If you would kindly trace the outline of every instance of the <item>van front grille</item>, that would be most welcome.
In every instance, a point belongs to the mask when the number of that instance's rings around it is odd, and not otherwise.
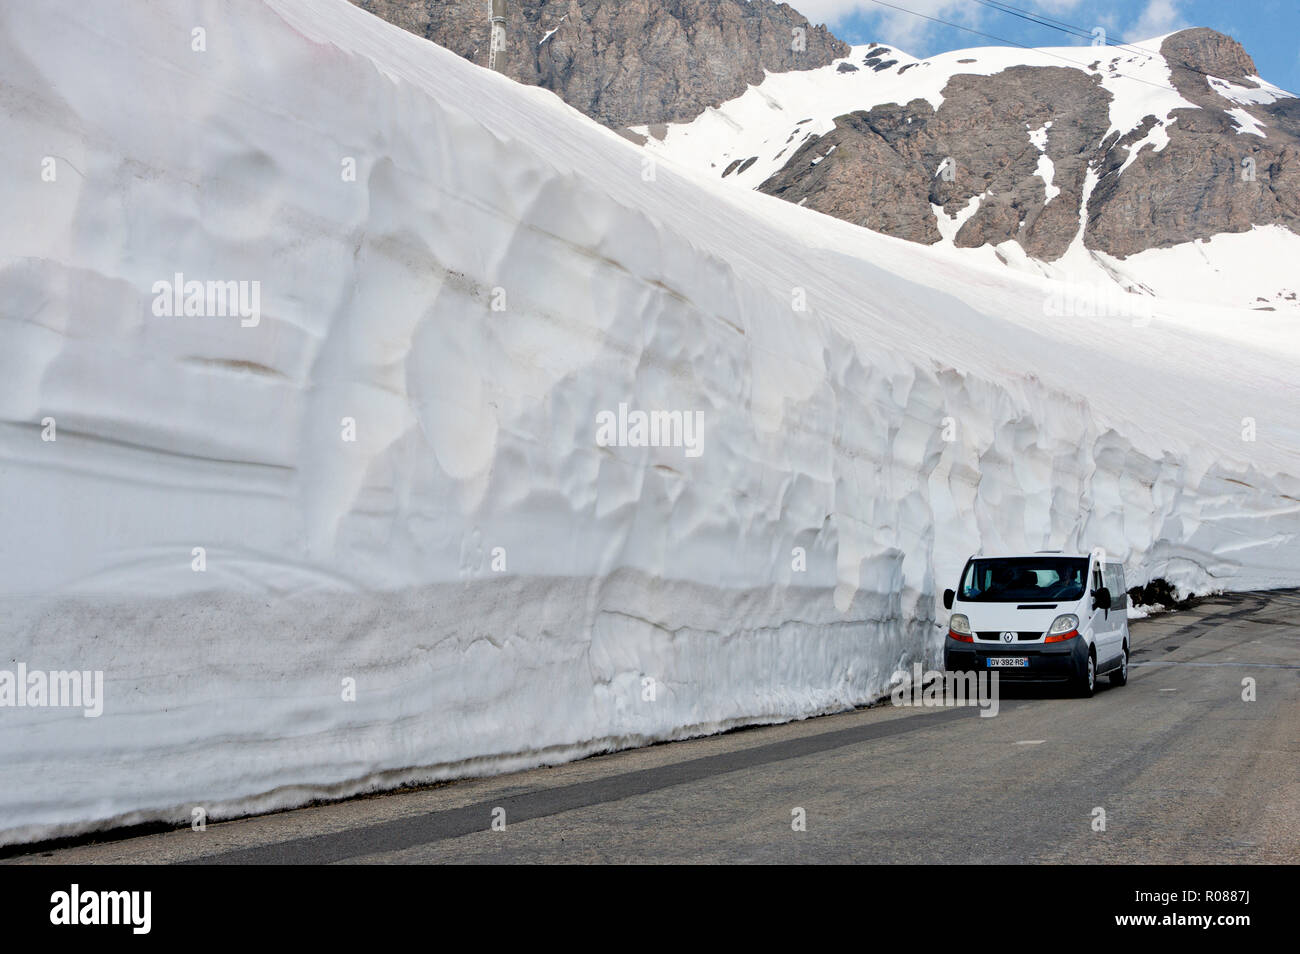
[[[1001,642],[1002,631],[977,631],[976,635],[981,640],[996,641]],[[1042,632],[1021,631],[1016,633],[1017,639],[1022,641],[1029,640],[1037,640],[1042,636]]]

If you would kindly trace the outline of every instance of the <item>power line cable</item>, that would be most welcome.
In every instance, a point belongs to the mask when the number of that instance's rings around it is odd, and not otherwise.
[[[1088,37],[1092,34],[1083,32],[1081,28],[1076,28],[1071,25],[1065,25],[1052,22],[1026,11],[1022,11],[1016,8],[1004,7],[990,0],[974,0],[982,5],[1032,23],[1079,37]]]
[[[940,17],[933,16],[880,0],[869,0],[877,5],[988,39],[994,40],[999,43],[1037,52],[1063,61],[1085,71],[1089,71],[1088,65],[1045,49],[1032,46],[965,26]],[[1132,75],[1116,69],[1113,73],[1135,82],[1181,94],[1172,84],[1155,82]],[[1130,51],[1151,58],[1156,54],[1138,47],[1133,47]],[[1300,98],[1300,95],[1273,84],[1269,84],[1281,92],[1294,98]],[[993,6],[983,0],[977,0],[987,6]]]
[[[1026,10],[998,0],[974,0],[981,5],[1047,26],[1083,38],[1093,38],[1094,34],[1089,28]],[[1149,58],[1155,55],[1153,51],[1142,48],[1121,39],[1111,42],[1108,34],[1104,45]],[[1300,95],[1275,84],[1270,84],[1276,89],[1294,98],[1300,98]]]
[[[1038,48],[999,36],[987,33],[941,18],[922,13],[880,0],[870,0],[872,3],[952,28],[993,40],[999,43],[1036,52],[1059,59],[1087,72],[1089,67],[1080,62],[1042,48]],[[1157,88],[1177,91],[1174,87],[1168,84],[1154,82],[1126,74],[1116,70],[1115,73],[1128,79]]]
[[[1093,29],[1035,12],[1026,10],[998,0],[975,0],[980,4],[1048,27],[1086,39],[1093,39],[1096,33]],[[1105,45],[1111,46],[1150,56],[1152,51],[1144,50],[1122,39],[1112,42],[1107,32]]]

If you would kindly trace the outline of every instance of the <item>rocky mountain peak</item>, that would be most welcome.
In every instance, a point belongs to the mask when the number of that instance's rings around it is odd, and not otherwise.
[[[850,48],[822,26],[815,26],[788,4],[761,0],[510,0],[501,72],[522,83],[550,89],[579,110],[610,127],[688,121],[707,108],[740,95],[750,85],[761,83],[766,73],[818,68],[848,54]],[[355,4],[392,23],[447,48],[480,65],[488,64],[490,0],[351,0]]]
[[[936,69],[948,77],[941,87],[931,83],[930,99],[897,97],[908,85],[896,81],[877,102],[836,117],[829,131],[803,134],[782,167],[759,185],[761,191],[890,235],[930,244],[946,239],[959,247],[1019,245],[1026,255],[1041,262],[1056,262],[1080,238],[1084,248],[1117,258],[1274,224],[1300,234],[1300,99],[1259,79],[1254,61],[1235,39],[1202,27],[1169,35],[1157,47],[1110,48],[1093,59],[1062,67],[1059,57],[1010,51],[963,56],[958,52],[895,67],[921,79]],[[844,80],[824,70],[827,90]],[[997,55],[1005,65],[991,70],[986,62]],[[1115,115],[1126,116],[1123,127],[1114,126]]]
[[[1231,36],[1204,27],[1182,30],[1154,43],[1079,50],[1073,56],[998,48],[952,52],[921,60],[877,44],[852,49],[786,4],[762,0],[509,0],[504,73],[522,83],[549,88],[574,107],[644,146],[702,164],[714,174],[781,198],[895,237],[967,248],[993,247],[1000,256],[1056,263],[1074,246],[1121,260],[1136,253],[1274,225],[1300,233],[1300,99],[1263,81],[1249,53]],[[490,0],[351,0],[358,6],[482,65],[488,60]],[[775,92],[789,72],[818,71],[811,99],[783,102]],[[742,97],[751,85],[769,108],[718,118],[703,111]],[[705,125],[689,140],[671,135],[670,127],[695,121]],[[749,139],[736,118],[766,127]],[[698,146],[717,140],[717,154],[702,155]],[[862,92],[846,98],[844,83]],[[789,89],[809,88],[801,76]]]
[[[1192,28],[1172,34],[1163,40],[1160,50],[1172,69],[1180,66],[1201,74],[1239,82],[1258,73],[1255,63],[1241,44],[1231,37],[1208,28]]]

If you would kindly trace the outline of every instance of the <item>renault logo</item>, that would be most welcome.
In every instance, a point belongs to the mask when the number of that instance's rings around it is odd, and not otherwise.
[[[1001,638],[1003,642],[1011,642],[1016,638],[1016,634],[1013,632],[1001,632]]]

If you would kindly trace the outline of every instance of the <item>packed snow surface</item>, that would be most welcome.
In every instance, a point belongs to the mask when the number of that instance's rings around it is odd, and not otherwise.
[[[1139,318],[1088,312],[1051,278],[877,235],[646,155],[541,90],[520,87],[338,0],[50,2],[0,6],[0,153],[6,226],[0,234],[0,669],[103,672],[102,716],[74,707],[0,706],[0,839],[17,842],[137,820],[211,818],[408,781],[490,772],[743,724],[806,717],[879,697],[896,669],[936,659],[944,616],[936,598],[973,550],[1106,547],[1136,582],[1163,575],[1185,591],[1300,584],[1300,346],[1282,315],[1209,305],[1158,307]]]

